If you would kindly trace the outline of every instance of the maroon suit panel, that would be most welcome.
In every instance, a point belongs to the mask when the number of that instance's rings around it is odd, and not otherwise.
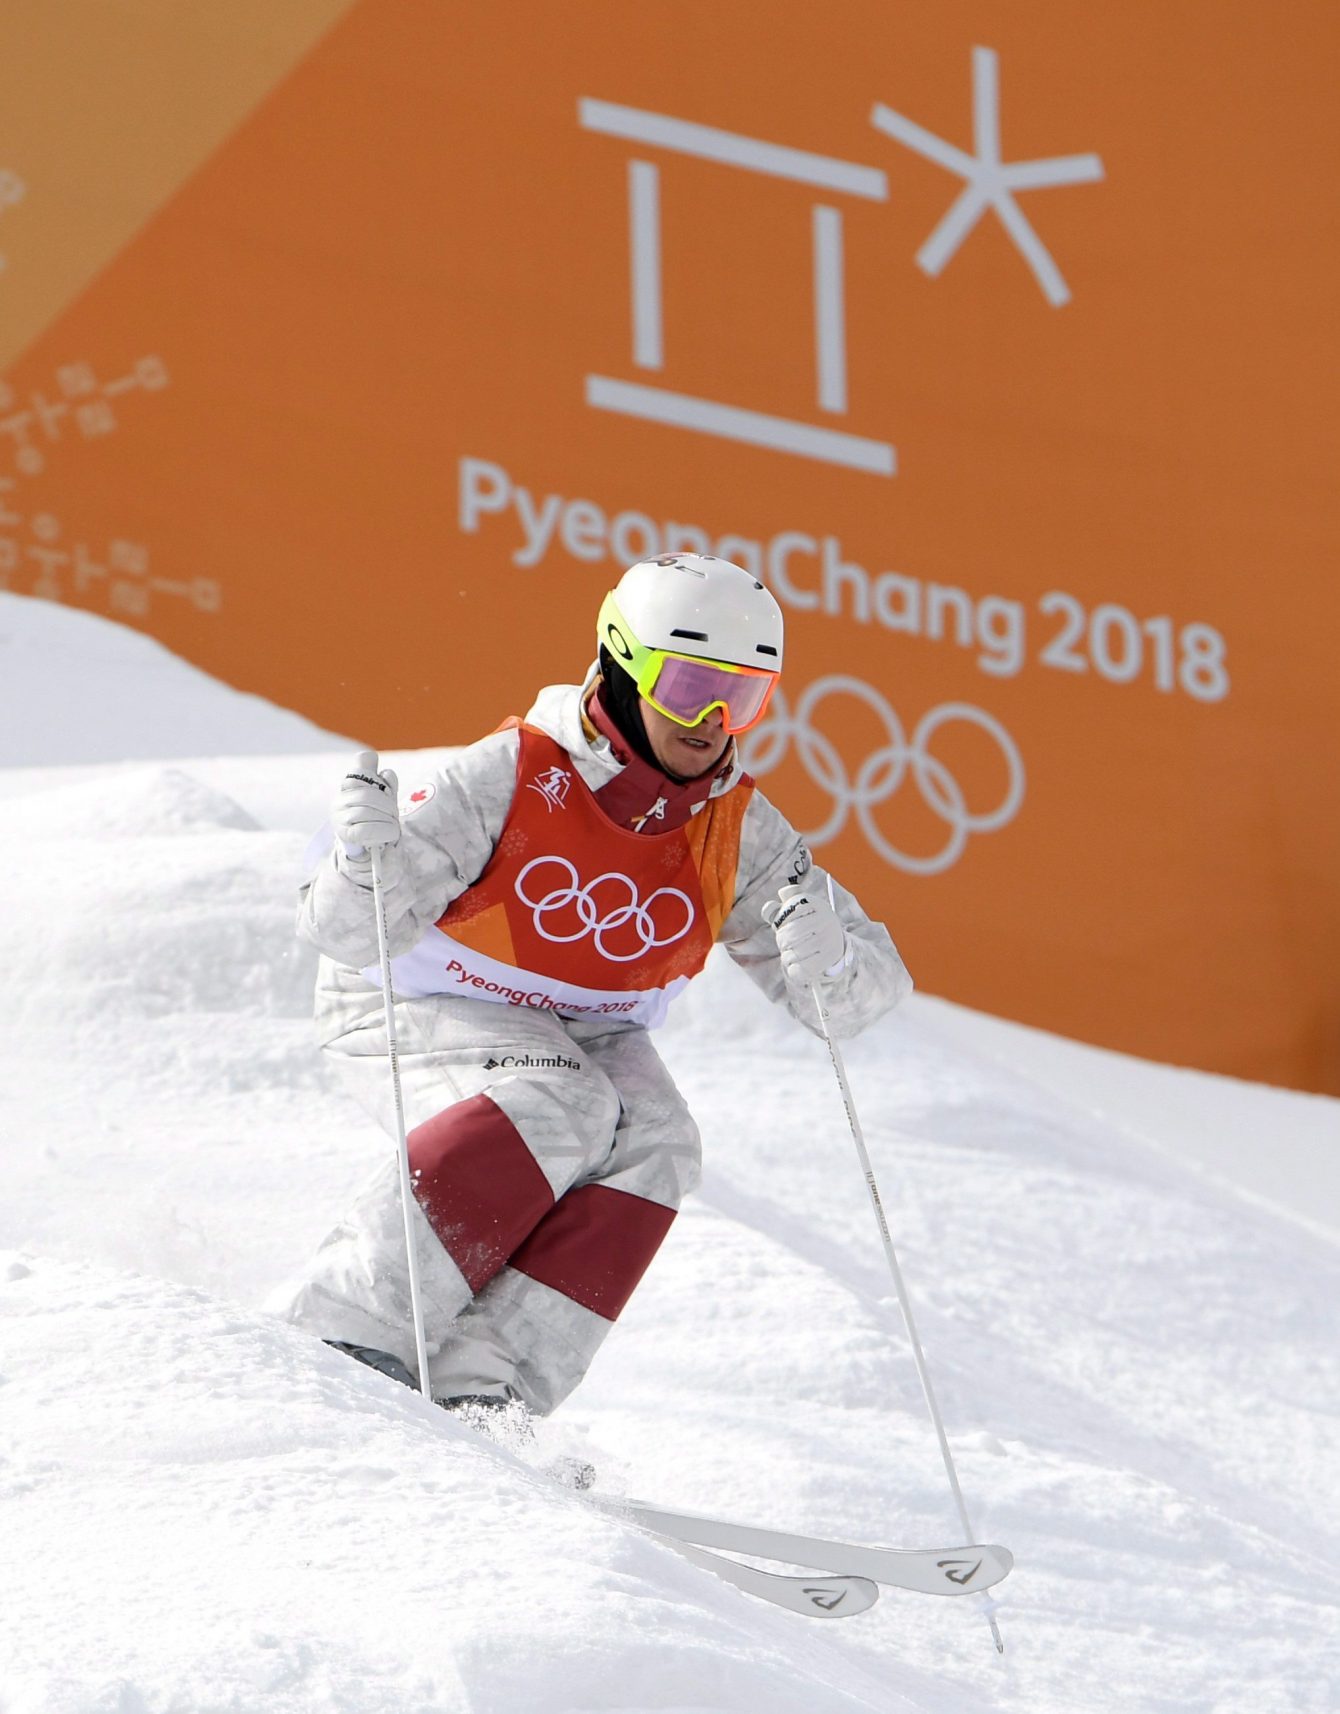
[[[409,1157],[415,1195],[435,1233],[461,1271],[476,1294],[499,1270],[554,1206],[553,1190],[514,1124],[488,1096],[482,1093],[453,1105],[409,1132]]]
[[[641,1197],[597,1183],[578,1186],[567,1192],[510,1258],[517,1270],[611,1321],[617,1318],[657,1251],[675,1217],[675,1211]]]

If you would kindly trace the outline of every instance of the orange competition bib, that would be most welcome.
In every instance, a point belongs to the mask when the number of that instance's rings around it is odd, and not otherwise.
[[[681,829],[651,834],[620,828],[605,815],[562,746],[538,729],[521,725],[516,788],[507,821],[487,867],[409,954],[395,960],[395,991],[408,996],[443,993],[550,1010],[573,1017],[609,1015],[652,1026],[661,1021],[671,999],[702,967],[734,903],[741,823],[754,789],[748,777],[719,798],[709,800]]]

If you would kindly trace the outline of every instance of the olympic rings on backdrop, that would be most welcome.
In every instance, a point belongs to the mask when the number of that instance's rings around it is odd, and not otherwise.
[[[853,810],[869,844],[888,864],[913,874],[932,875],[950,868],[961,856],[969,834],[993,831],[1005,826],[1017,813],[1025,793],[1025,769],[1014,739],[994,717],[968,703],[947,703],[925,713],[908,741],[900,718],[876,689],[858,678],[834,674],[815,681],[802,693],[792,715],[782,688],[775,690],[769,715],[741,744],[741,762],[752,775],[767,774],[781,764],[792,742],[811,780],[833,799],[833,810],[823,824],[803,836],[812,844],[820,846],[838,835]],[[930,753],[928,746],[941,727],[957,720],[977,726],[997,743],[1010,774],[1004,798],[993,811],[970,813],[962,788],[944,763]],[[929,857],[910,856],[893,845],[876,824],[872,811],[897,793],[910,771],[925,802],[950,828],[944,848]],[[834,742],[815,728],[811,719],[820,702],[843,693],[863,702],[881,721],[888,741],[863,761],[852,778]]]
[[[514,890],[518,898],[532,910],[536,932],[548,941],[559,943],[573,942],[593,933],[596,950],[609,962],[631,962],[657,947],[670,945],[688,933],[696,916],[690,896],[675,888],[660,887],[642,903],[632,878],[617,871],[607,872],[581,886],[576,868],[568,859],[555,855],[542,855],[528,862],[517,877]],[[536,900],[525,891],[526,878],[543,865],[554,865],[566,875],[566,884],[555,886]],[[678,902],[684,913],[684,921],[671,932],[658,933],[652,910],[660,899]],[[606,946],[605,937],[632,923],[641,942],[632,952],[613,952]],[[578,925],[574,932],[558,933],[545,926],[543,919],[570,906],[575,907]],[[610,903],[602,916],[594,896],[597,889],[610,883],[627,893],[626,902]],[[673,902],[659,912],[662,928],[671,928],[679,913]]]

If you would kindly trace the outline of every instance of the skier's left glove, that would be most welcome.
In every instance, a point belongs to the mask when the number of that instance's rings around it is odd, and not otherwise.
[[[765,905],[763,913],[775,932],[780,959],[787,978],[800,985],[811,986],[822,980],[835,978],[846,965],[849,955],[847,937],[834,909],[822,890],[810,882],[806,884],[788,884],[781,887],[778,899]]]

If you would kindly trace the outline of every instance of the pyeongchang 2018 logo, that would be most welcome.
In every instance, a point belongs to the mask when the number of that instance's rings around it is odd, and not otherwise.
[[[641,109],[584,97],[577,105],[581,128],[652,149],[809,186],[827,194],[811,210],[816,390],[821,424],[788,419],[639,382],[589,374],[585,381],[586,404],[593,408],[888,477],[897,472],[896,450],[889,442],[854,435],[829,425],[848,409],[844,233],[840,196],[885,203],[890,193],[884,170]],[[1002,156],[998,55],[988,47],[972,49],[972,154],[876,101],[869,116],[872,128],[961,181],[961,188],[915,257],[924,274],[937,278],[988,211],[996,216],[1050,305],[1059,309],[1072,295],[1061,272],[1016,199],[1015,192],[1097,182],[1105,176],[1101,158],[1090,152],[1008,163]],[[664,348],[659,165],[636,157],[627,163],[634,367],[653,374],[664,368]]]
[[[994,832],[1013,820],[1024,800],[1026,780],[1023,760],[1011,735],[995,717],[969,703],[945,703],[924,714],[909,737],[901,718],[878,690],[858,678],[832,674],[810,684],[791,706],[781,687],[775,691],[767,718],[741,740],[741,763],[754,777],[764,776],[782,764],[793,747],[810,780],[832,801],[831,811],[819,826],[803,831],[808,842],[819,847],[837,837],[853,814],[869,844],[887,864],[906,872],[926,876],[944,872],[960,859],[970,835]],[[997,751],[1005,769],[1005,789],[996,803],[971,809],[966,790],[932,746],[938,735],[956,725],[978,729]],[[924,856],[902,850],[881,826],[876,813],[910,787],[947,830],[942,846]],[[850,766],[838,741],[825,733],[819,710],[837,696],[859,701],[882,729],[883,742]]]

